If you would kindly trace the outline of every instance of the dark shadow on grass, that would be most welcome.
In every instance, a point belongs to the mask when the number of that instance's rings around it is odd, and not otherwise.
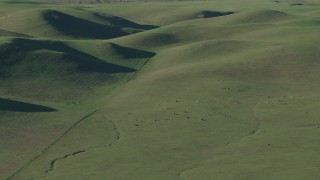
[[[150,35],[140,39],[139,43],[144,46],[150,46],[148,47],[157,46],[161,46],[172,45],[178,43],[180,40],[177,36],[172,34],[166,33],[154,33]]]
[[[43,12],[43,18],[50,24],[59,31],[66,35],[70,36],[74,38],[78,38],[99,39],[109,39],[124,36],[129,34],[125,32],[118,28],[110,26],[97,23],[76,17],[58,11],[52,10],[47,10]]]
[[[43,41],[24,39],[15,39],[9,44],[0,47],[0,55],[1,57],[0,62],[0,66],[12,66],[22,61],[27,54],[39,50],[47,50],[65,53],[69,58],[63,59],[59,61],[64,61],[67,63],[72,63],[76,65],[78,71],[83,72],[90,72],[111,73],[109,74],[116,73],[124,73],[133,72],[137,70],[130,68],[109,63],[108,63],[88,54],[82,52],[74,49],[61,42],[51,41]]]
[[[114,49],[125,58],[150,58],[156,55],[156,53],[147,51],[140,50],[127,47],[122,46],[112,43],[111,44],[112,48]]]
[[[306,4],[301,3],[293,3],[295,4],[291,4],[291,6],[302,6]]]
[[[23,112],[53,112],[58,110],[49,107],[38,105],[28,103],[17,101],[6,99],[0,98],[0,110],[6,111]]]
[[[1,3],[12,4],[20,4],[35,5],[47,4],[51,4],[53,3],[46,2],[42,1],[44,2],[29,1],[21,0],[17,0],[13,1],[4,1]]]
[[[211,11],[202,11],[199,15],[200,18],[210,18],[224,16],[234,14],[234,12],[227,12]]]
[[[103,14],[97,13],[93,13],[95,16],[105,21],[107,22],[105,23],[109,23],[113,26],[121,28],[130,28],[134,29],[149,30],[157,28],[159,28],[159,26],[149,25],[141,25],[123,18],[116,16],[108,16]]]

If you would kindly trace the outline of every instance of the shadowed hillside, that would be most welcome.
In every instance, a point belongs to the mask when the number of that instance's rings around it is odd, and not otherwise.
[[[30,36],[18,33],[13,32],[0,29],[0,37],[30,37]]]
[[[130,21],[126,19],[116,16],[108,16],[104,14],[100,13],[93,13],[97,18],[101,19],[104,24],[108,24],[113,26],[116,27],[123,28],[127,28],[141,30],[148,30],[158,28],[158,26],[148,25],[144,25],[138,24],[132,21]]]
[[[24,72],[31,72],[30,69],[21,69],[21,68],[26,67],[24,64],[29,66],[36,70],[44,69],[43,73],[50,72],[55,72],[54,69],[56,68],[56,73],[63,73],[64,63],[67,67],[75,69],[69,69],[66,71],[73,72],[89,72],[112,73],[132,72],[135,70],[128,68],[119,66],[107,63],[92,56],[76,50],[60,42],[48,41],[38,41],[23,39],[14,39],[11,43],[0,46],[0,53],[3,58],[1,62],[1,68],[5,69],[6,67],[10,69],[14,68],[16,66],[20,67],[19,71],[20,70]],[[52,56],[45,57],[45,55],[49,55],[51,52]],[[59,66],[55,68],[55,64]],[[10,65],[12,68],[9,68]]]
[[[115,51],[116,53],[121,55],[122,56],[126,59],[137,58],[150,58],[156,55],[156,53],[140,50],[127,47],[116,45],[118,44],[112,43],[111,42],[111,46]]]
[[[217,17],[224,16],[232,14],[235,14],[232,12],[227,12],[211,11],[203,11],[199,13],[198,16],[200,18],[212,18]]]
[[[85,39],[109,39],[123,36],[151,29],[157,28],[157,26],[141,25],[117,16],[108,16],[101,13],[77,10],[79,11],[71,11],[70,14],[56,10],[48,9],[30,9],[32,10],[19,11],[3,17],[0,21],[0,27],[6,30],[28,35],[36,37],[78,39],[76,38]]]
[[[52,10],[47,10],[43,12],[43,18],[58,31],[68,36],[70,36],[74,38],[80,38],[103,39],[108,39],[122,36],[127,35],[127,33],[123,31],[122,31],[118,28],[113,27],[96,23],[69,15],[58,11]]]
[[[56,110],[45,106],[37,105],[29,103],[22,102],[6,99],[0,98],[0,111],[6,111],[23,112],[51,112],[56,111]]]
[[[116,65],[128,67],[134,69],[139,69],[146,61],[147,60],[155,56],[157,54],[156,53],[139,49],[133,48],[131,47],[133,46],[126,46],[120,45],[115,43],[102,41],[103,42],[91,41],[87,41],[77,42],[69,41],[67,44],[71,47],[77,50],[88,54],[109,63],[115,64]]]
[[[135,71],[135,69],[109,63],[93,56],[74,49],[61,42],[55,41],[44,41],[24,39],[13,39],[11,42],[2,44],[0,46],[0,73],[2,88],[11,94],[17,94],[28,97],[34,97],[38,99],[62,99],[67,98],[76,99],[80,99],[84,98],[98,86],[110,84],[109,86],[118,81],[122,74],[131,73]]]

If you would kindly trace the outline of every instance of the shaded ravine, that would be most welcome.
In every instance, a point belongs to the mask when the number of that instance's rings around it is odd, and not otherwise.
[[[50,164],[50,168],[47,170],[45,172],[46,175],[45,176],[56,169],[56,164],[57,162],[65,159],[70,157],[71,159],[74,156],[78,155],[91,151],[95,150],[100,149],[108,148],[114,145],[120,138],[120,132],[118,128],[115,123],[111,120],[110,121],[111,125],[112,124],[114,132],[115,132],[116,136],[114,141],[110,143],[103,146],[90,148],[88,149],[79,150],[69,154],[62,156],[64,157],[57,158],[51,161]],[[106,118],[104,115],[103,117],[106,119]]]
[[[8,180],[12,179],[14,177],[33,162],[39,158],[40,156],[46,152],[60,140],[67,134],[76,126],[84,120],[86,119],[95,113],[98,110],[94,110],[94,111],[88,114],[84,117],[79,120],[74,124],[70,127],[54,141],[48,146],[43,150],[36,156],[33,158],[23,166],[16,171],[10,176],[6,179]]]
[[[0,111],[4,111],[19,112],[40,112],[53,112],[58,111],[55,109],[50,107],[37,104],[34,104],[26,102],[18,101],[10,99],[0,98]]]

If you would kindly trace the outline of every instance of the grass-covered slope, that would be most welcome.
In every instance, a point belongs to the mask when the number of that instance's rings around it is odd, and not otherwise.
[[[0,29],[0,37],[29,37],[29,36],[22,34],[8,31]]]
[[[72,16],[55,10],[40,10],[28,10],[9,15],[0,22],[0,26],[12,31],[19,32],[24,32],[32,36],[41,37],[76,38],[106,39],[122,36],[127,34],[119,29],[112,27],[100,24],[83,19]]]
[[[121,29],[141,29],[145,32],[104,40],[76,35],[77,31],[57,30],[55,26],[40,18],[49,32],[60,33],[49,38],[70,37],[78,40],[10,38],[1,38],[1,83],[0,100],[1,134],[4,138],[0,142],[4,152],[0,157],[0,173],[4,179],[157,179],[174,180],[178,179],[199,180],[216,179],[220,180],[277,179],[319,179],[319,118],[319,47],[318,1],[303,2],[307,5],[291,5],[299,1],[248,1],[241,3],[232,0],[224,1],[161,2],[124,4],[88,5],[44,5],[51,12],[84,19],[96,24]],[[145,27],[141,24],[153,24],[163,26],[156,29]],[[11,26],[3,20],[3,29],[10,30]],[[33,109],[31,113],[12,106]],[[33,11],[46,12],[43,7]],[[11,29],[11,31],[29,34]],[[22,11],[11,15],[17,16]]]
[[[95,57],[77,50],[69,46],[62,42],[42,40],[14,39],[9,42],[0,45],[0,54],[2,58],[0,61],[1,66],[0,68],[2,91],[12,95],[17,95],[33,97],[40,99],[68,99],[72,100],[85,98],[89,93],[93,91],[95,87],[108,84],[111,86],[113,82],[117,82],[122,77],[121,74],[132,73],[135,69],[106,62]]]
[[[149,29],[156,28],[156,26],[141,25],[125,19],[115,16],[106,15],[96,12],[90,12],[78,10],[70,10],[70,12],[68,10],[62,9],[62,11],[53,9],[41,8],[31,9],[18,11],[4,16],[0,19],[0,27],[6,30],[20,33],[35,37],[49,38],[70,39],[109,39],[143,31]],[[71,12],[74,15],[67,14]]]
[[[77,124],[88,117],[118,89],[136,73],[155,53],[118,45],[101,40],[95,40],[99,38],[112,38],[114,34],[121,36],[137,31],[126,32],[119,27],[108,25],[71,16],[66,13],[40,7],[44,4],[39,4],[38,9],[33,9],[31,5],[21,4],[10,5],[1,3],[1,27],[6,30],[0,30],[0,111],[1,137],[0,146],[2,150],[0,157],[0,179],[5,179],[30,163],[46,149],[60,139]],[[101,122],[101,135],[106,126]],[[73,41],[64,39],[78,39]],[[104,137],[108,138],[108,132]],[[45,37],[45,39],[38,38]]]

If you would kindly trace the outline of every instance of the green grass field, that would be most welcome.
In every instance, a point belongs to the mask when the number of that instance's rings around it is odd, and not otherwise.
[[[81,3],[54,3],[34,1],[0,0],[0,179],[17,180],[45,179],[148,180],[320,180],[320,92],[320,0],[257,0],[165,1],[92,4]]]

